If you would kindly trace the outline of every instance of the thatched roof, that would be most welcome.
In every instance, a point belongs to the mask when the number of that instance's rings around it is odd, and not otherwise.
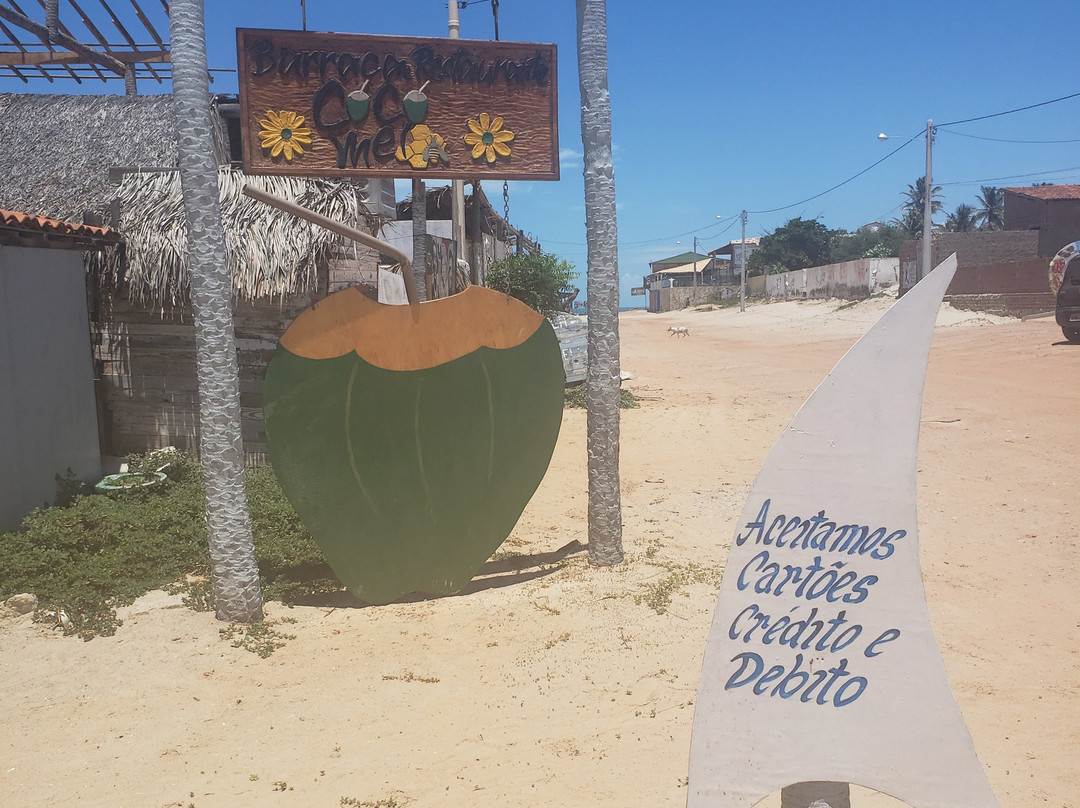
[[[110,169],[120,167],[172,168],[177,165],[173,98],[167,94],[154,96],[14,94],[0,94],[0,208],[81,223],[85,210],[100,211],[107,208],[117,187],[109,181]]]
[[[92,269],[102,280],[126,291],[133,300],[159,307],[177,305],[187,301],[186,229],[177,170],[176,119],[172,96],[64,95],[0,94],[0,209],[82,223],[86,212],[124,234],[125,246],[91,260]],[[228,262],[233,273],[235,294],[242,299],[283,296],[307,289],[315,282],[316,266],[341,244],[342,238],[240,195],[246,181],[350,225],[363,226],[369,215],[363,200],[379,190],[364,183],[302,178],[245,177],[239,170],[221,169],[221,193]],[[229,164],[228,133],[219,116],[214,149],[219,166]]]
[[[247,176],[237,169],[221,168],[218,176],[228,264],[233,278],[234,295],[240,299],[277,298],[310,289],[315,283],[317,267],[345,241],[340,236],[241,194],[245,182],[361,230],[370,218],[356,186],[346,181],[310,178]],[[178,172],[126,175],[117,192],[120,219],[109,224],[124,233],[125,247],[113,251],[93,269],[104,281],[117,288],[125,288],[131,300],[160,307],[180,305],[188,300],[188,278],[186,260],[186,225]]]

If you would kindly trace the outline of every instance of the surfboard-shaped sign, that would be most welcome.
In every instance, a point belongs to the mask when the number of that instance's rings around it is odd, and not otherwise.
[[[917,443],[926,364],[937,311],[957,265],[953,255],[902,297],[842,359],[803,406],[768,457],[750,493],[733,540],[705,654],[695,711],[690,758],[688,808],[748,808],[774,792],[798,783],[828,781],[861,785],[899,798],[915,808],[988,808],[998,805],[951,690],[931,625],[919,565],[916,504]]]

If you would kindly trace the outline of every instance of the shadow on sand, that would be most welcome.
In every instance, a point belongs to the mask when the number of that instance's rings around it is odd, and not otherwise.
[[[470,583],[459,591],[448,595],[433,595],[419,592],[406,595],[394,601],[394,603],[411,603],[465,596],[492,589],[518,584],[545,577],[561,569],[563,559],[586,551],[587,547],[575,539],[557,550],[526,555],[513,556],[487,561]],[[295,605],[329,608],[363,608],[375,605],[362,600],[345,589],[334,592],[301,596],[290,601]]]

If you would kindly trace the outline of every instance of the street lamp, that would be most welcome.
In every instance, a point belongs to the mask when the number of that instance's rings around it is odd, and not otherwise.
[[[934,129],[932,119],[928,119],[925,136],[926,150],[925,182],[924,191],[922,263],[922,271],[916,273],[916,281],[921,280],[931,269],[931,241],[932,189],[933,185],[932,176],[932,148]],[[885,142],[889,137],[886,133],[879,133],[878,139]],[[912,141],[915,138],[907,138]]]

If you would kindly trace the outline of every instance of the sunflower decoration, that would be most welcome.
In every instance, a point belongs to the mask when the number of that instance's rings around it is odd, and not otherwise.
[[[305,119],[294,112],[288,111],[275,112],[267,110],[266,117],[258,122],[262,130],[258,133],[262,149],[269,150],[272,158],[284,154],[286,161],[291,161],[294,155],[301,155],[305,152],[303,146],[312,144],[311,130],[303,126]]]
[[[472,158],[477,159],[484,157],[489,164],[495,162],[497,156],[509,157],[511,153],[511,149],[508,143],[514,139],[514,132],[504,128],[504,121],[502,117],[492,117],[486,112],[480,114],[478,120],[468,119],[468,126],[471,131],[463,136],[464,142],[472,147]]]
[[[410,140],[404,147],[399,146],[396,151],[395,156],[400,161],[408,163],[417,169],[423,169],[440,162],[449,165],[449,158],[447,153],[445,140],[439,135],[431,131],[427,125],[419,124],[409,130]]]

